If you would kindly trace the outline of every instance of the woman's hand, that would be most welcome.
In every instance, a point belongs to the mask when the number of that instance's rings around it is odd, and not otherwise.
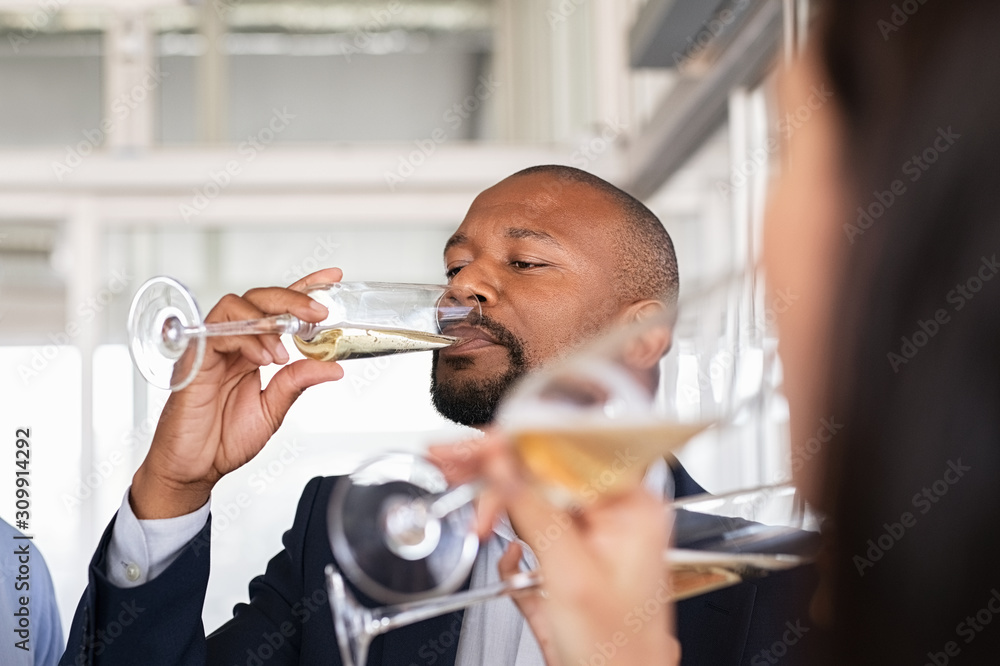
[[[543,589],[522,593],[515,599],[539,641],[549,666],[575,666],[580,663],[633,664],[678,664],[681,649],[673,634],[673,614],[664,555],[668,542],[669,520],[663,503],[641,488],[600,500],[577,511],[560,510],[545,500],[536,483],[527,479],[510,446],[495,433],[483,440],[446,447],[433,447],[431,454],[454,483],[478,477],[488,481],[488,489],[479,505],[479,534],[487,534],[499,509],[506,509],[517,534],[535,551],[543,578]],[[514,543],[499,564],[504,578],[517,574],[521,547]]]

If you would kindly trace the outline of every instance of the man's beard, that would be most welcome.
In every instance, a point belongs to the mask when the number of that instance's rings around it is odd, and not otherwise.
[[[484,315],[478,320],[478,326],[492,335],[497,343],[507,348],[508,368],[501,376],[475,381],[454,381],[442,383],[438,381],[437,372],[439,352],[434,350],[431,379],[431,394],[434,406],[443,416],[457,423],[468,426],[476,426],[488,424],[493,420],[497,407],[512,384],[528,370],[523,344],[505,327]],[[444,360],[453,368],[459,371],[473,363],[468,359],[459,357]]]

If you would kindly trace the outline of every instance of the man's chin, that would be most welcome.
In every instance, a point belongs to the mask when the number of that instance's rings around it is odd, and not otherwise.
[[[468,426],[482,426],[492,422],[497,408],[512,383],[523,374],[523,370],[506,363],[500,368],[494,363],[488,373],[482,364],[465,357],[442,358],[435,352],[431,381],[431,395],[433,403],[438,412],[451,421]]]

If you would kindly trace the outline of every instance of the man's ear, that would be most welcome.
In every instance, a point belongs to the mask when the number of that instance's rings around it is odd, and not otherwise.
[[[653,299],[645,299],[626,306],[620,313],[619,323],[627,326],[636,325],[643,329],[641,322],[645,322],[645,328],[634,339],[625,351],[625,361],[628,366],[637,369],[646,369],[656,366],[660,360],[671,348],[673,335],[673,318],[668,316],[667,306],[661,301]]]

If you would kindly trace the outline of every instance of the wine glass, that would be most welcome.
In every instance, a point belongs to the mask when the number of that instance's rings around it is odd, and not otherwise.
[[[470,289],[456,286],[367,282],[334,283],[310,285],[304,289],[305,293],[328,308],[328,317],[319,323],[305,322],[287,313],[253,320],[206,323],[189,289],[171,277],[159,276],[145,282],[134,295],[128,318],[129,348],[134,364],[147,381],[158,388],[181,390],[193,380],[200,369],[208,336],[291,334],[296,345],[304,355],[320,360],[342,360],[437,349],[459,342],[459,337],[447,335],[450,329],[461,324],[476,323],[481,312],[478,300]]]

